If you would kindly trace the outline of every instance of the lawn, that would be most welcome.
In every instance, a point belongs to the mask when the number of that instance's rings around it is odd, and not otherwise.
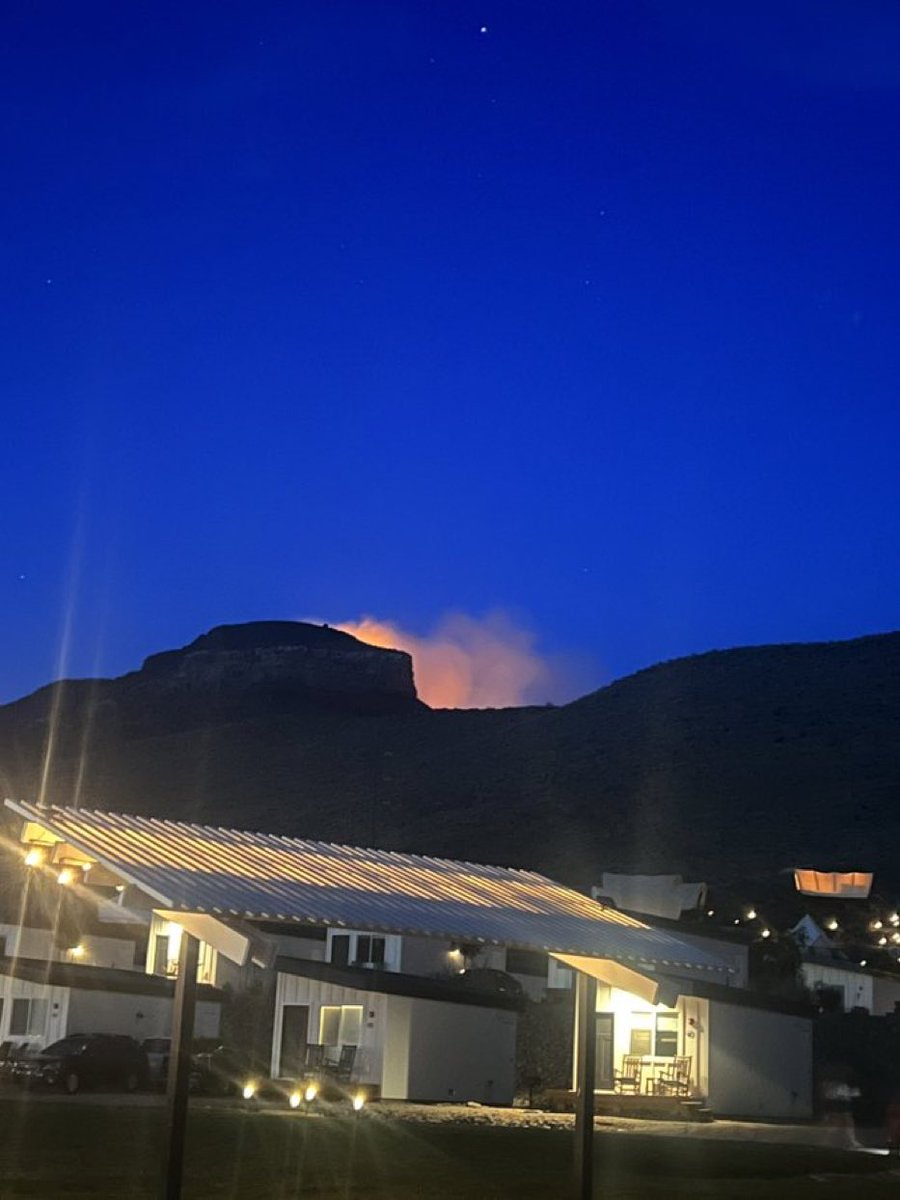
[[[375,1105],[359,1119],[197,1108],[190,1114],[185,1199],[306,1197],[339,1200],[528,1200],[540,1197],[565,1199],[571,1174],[572,1136],[565,1131],[414,1123],[380,1119]],[[900,1177],[882,1174],[886,1159],[818,1149],[603,1132],[597,1134],[598,1180],[595,1195],[606,1200],[660,1200],[672,1198],[737,1198],[849,1200],[862,1194],[875,1200],[899,1194]],[[0,1196],[5,1200],[22,1197],[75,1200],[104,1197],[120,1200],[157,1200],[163,1112],[157,1107],[122,1107],[101,1103],[36,1102],[18,1098],[0,1100]]]

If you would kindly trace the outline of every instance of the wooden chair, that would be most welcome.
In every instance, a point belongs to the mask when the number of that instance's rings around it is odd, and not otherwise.
[[[638,1055],[624,1055],[622,1062],[622,1071],[614,1073],[614,1092],[621,1094],[640,1094],[644,1065],[642,1057]]]
[[[344,1044],[341,1048],[338,1060],[332,1063],[324,1062],[324,1072],[335,1081],[350,1083],[357,1051],[357,1045]]]
[[[691,1088],[691,1066],[692,1060],[690,1056],[675,1056],[654,1081],[654,1094],[659,1095],[682,1096],[689,1096]]]
[[[321,1073],[324,1063],[324,1054],[325,1048],[323,1044],[315,1043],[311,1043],[306,1046],[304,1065],[304,1078],[315,1078]]]

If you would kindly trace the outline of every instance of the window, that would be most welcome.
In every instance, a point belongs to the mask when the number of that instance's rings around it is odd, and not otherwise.
[[[47,1000],[41,999],[13,999],[9,1031],[11,1035],[44,1035],[47,1017]]]
[[[385,938],[367,935],[357,935],[356,956],[355,961],[359,964],[369,964],[383,967],[385,959]]]
[[[319,1040],[322,1045],[335,1049],[345,1045],[359,1045],[362,1027],[363,1006],[351,1005],[323,1005],[320,1010]]]
[[[657,1013],[656,1023],[655,1055],[659,1057],[675,1057],[678,1052],[678,1014],[674,1013]]]
[[[350,960],[350,936],[345,934],[332,935],[330,960],[334,965],[347,966]]]
[[[335,965],[343,966],[352,965],[363,965],[384,967],[386,958],[386,937],[360,933],[342,934],[331,935],[329,961]]]

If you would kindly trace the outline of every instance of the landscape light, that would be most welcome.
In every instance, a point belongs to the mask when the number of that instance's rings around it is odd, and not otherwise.
[[[866,959],[861,959],[859,965],[863,967],[864,967],[868,964]]]
[[[752,907],[746,911],[746,916],[748,920],[755,920],[757,916],[757,911]]]
[[[826,923],[826,928],[830,931],[835,931],[839,929],[839,924],[836,918],[832,917]]]
[[[76,877],[73,869],[69,867],[63,867],[57,875],[57,882],[63,886],[68,886],[74,883]]]
[[[24,854],[24,862],[27,867],[36,867],[42,865],[44,861],[44,854],[42,850],[36,847],[32,847]]]
[[[892,913],[889,918],[890,924],[894,926],[900,925],[900,916],[896,913]]]
[[[292,1109],[296,1109],[301,1105],[302,1098],[299,1092],[295,1091],[289,1095],[289,1104]]]
[[[255,1096],[257,1089],[256,1084],[252,1082],[247,1082],[243,1088],[242,1095],[245,1100],[251,1100]]]
[[[707,917],[713,917],[715,914],[715,910],[710,908],[707,912]]]
[[[81,944],[77,944],[69,949],[70,955],[74,958],[80,958],[84,956],[85,952],[85,947]]]
[[[883,927],[883,922],[879,919],[875,919],[871,925],[871,929],[876,930],[881,930]]]
[[[318,1087],[315,1083],[307,1085],[304,1094],[304,1098],[307,1103],[311,1103],[315,1100],[318,1094]]]
[[[765,939],[769,938],[771,936],[771,932],[767,927],[761,931],[761,937]]]
[[[882,946],[887,944],[887,939],[884,935],[878,938],[878,945]]]
[[[891,936],[891,941],[895,943],[900,943],[900,932],[894,932]]]
[[[361,1111],[365,1104],[365,1095],[362,1093],[358,1093],[353,1097],[352,1104],[353,1108],[357,1113]]]

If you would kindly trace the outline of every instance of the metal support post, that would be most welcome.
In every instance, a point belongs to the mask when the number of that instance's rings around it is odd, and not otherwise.
[[[593,1200],[594,1101],[596,1046],[596,1003],[597,987],[595,978],[582,972],[576,972],[576,1017],[575,1124],[576,1200]]]
[[[197,975],[199,952],[199,940],[183,930],[181,939],[172,1020],[172,1029],[167,1084],[166,1140],[163,1164],[162,1194],[163,1200],[181,1200],[192,1044],[197,988]]]

